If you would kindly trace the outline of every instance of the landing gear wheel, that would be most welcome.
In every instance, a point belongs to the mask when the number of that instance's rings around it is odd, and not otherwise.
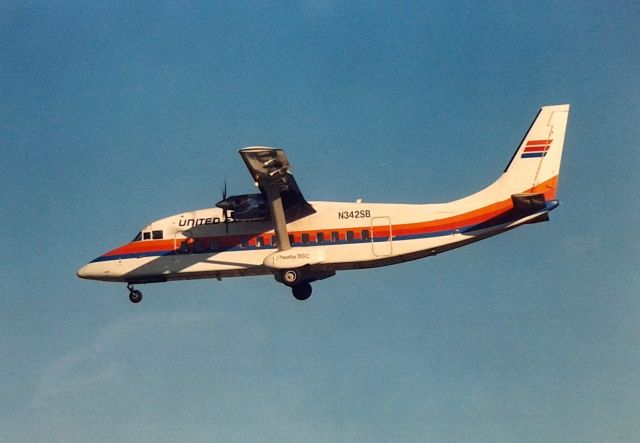
[[[130,295],[129,293],[129,298],[132,303],[138,303],[142,300],[143,296],[141,291],[137,290],[131,290]]]
[[[295,285],[299,278],[299,272],[295,270],[286,270],[282,275],[283,282],[287,285],[291,286]]]
[[[298,300],[306,300],[310,297],[312,293],[312,289],[311,285],[307,282],[303,282],[292,287],[292,292],[294,297]]]

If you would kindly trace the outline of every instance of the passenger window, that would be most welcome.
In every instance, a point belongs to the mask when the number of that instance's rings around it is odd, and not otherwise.
[[[210,251],[214,251],[217,250],[218,247],[217,242],[216,240],[211,240],[210,243],[209,247]]]
[[[189,245],[187,241],[182,241],[180,244],[179,252],[184,253],[188,253],[189,251]]]
[[[370,239],[370,231],[368,230],[362,230],[361,233],[361,239],[365,241]]]
[[[277,246],[277,238],[275,235],[271,237],[271,246]]]
[[[245,248],[249,246],[249,242],[248,239],[244,239],[241,243],[240,247]]]
[[[347,231],[346,239],[348,243],[349,242],[353,241],[354,237],[354,231]]]
[[[289,237],[289,241],[292,246],[294,243],[294,236],[295,235],[291,234],[287,237]]]
[[[339,242],[339,233],[340,232],[335,231],[331,232],[331,238],[332,242],[336,243]]]
[[[316,239],[317,243],[323,243],[325,240],[324,233],[320,232],[316,234]]]
[[[302,243],[304,244],[309,243],[309,234],[307,233],[303,233],[302,236]]]
[[[151,237],[151,233],[149,232],[144,232],[143,235],[143,240],[149,240]]]
[[[161,230],[156,230],[152,232],[152,238],[155,239],[163,239],[163,231]]]
[[[259,247],[263,247],[264,245],[264,238],[261,236],[260,236],[256,238],[256,246]]]
[[[203,248],[202,245],[202,241],[198,239],[199,240],[195,240],[194,245],[194,252],[198,253],[202,252]]]

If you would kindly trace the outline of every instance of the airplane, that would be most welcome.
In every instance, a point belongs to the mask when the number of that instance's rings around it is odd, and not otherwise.
[[[293,296],[299,300],[307,300],[313,291],[310,283],[334,276],[337,271],[381,267],[432,256],[479,241],[523,225],[548,221],[548,213],[559,205],[557,194],[559,172],[570,105],[542,106],[500,177],[492,184],[476,193],[448,203],[432,204],[386,204],[361,202],[334,202],[306,201],[292,173],[289,161],[283,149],[258,146],[243,148],[239,152],[260,192],[227,197],[226,184],[223,190],[223,199],[212,208],[184,212],[154,221],[141,229],[132,241],[103,254],[77,270],[78,278],[126,283],[131,303],[140,303],[143,294],[133,285],[180,280],[268,275],[292,289]]]

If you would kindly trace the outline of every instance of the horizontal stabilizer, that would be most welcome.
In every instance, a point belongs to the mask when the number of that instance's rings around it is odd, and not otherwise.
[[[545,212],[538,217],[534,218],[526,223],[527,224],[532,224],[544,222],[548,222],[550,220],[548,212]]]

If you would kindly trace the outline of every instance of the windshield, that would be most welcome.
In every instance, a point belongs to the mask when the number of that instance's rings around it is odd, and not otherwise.
[[[136,242],[141,240],[142,236],[141,232],[138,232],[137,234],[132,241],[132,242]]]

